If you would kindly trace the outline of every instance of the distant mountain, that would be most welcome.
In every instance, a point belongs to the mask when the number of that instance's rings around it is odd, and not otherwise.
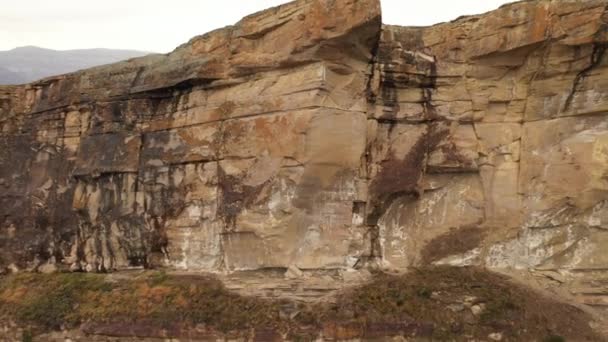
[[[24,74],[21,74],[17,72],[14,72],[2,66],[0,66],[0,85],[3,84],[16,84],[27,83],[27,79]]]
[[[45,77],[67,73],[100,65],[112,63],[149,54],[150,52],[127,50],[97,49],[68,50],[62,51],[48,49],[32,46],[25,46],[6,51],[0,51],[0,84],[18,84],[31,82]]]

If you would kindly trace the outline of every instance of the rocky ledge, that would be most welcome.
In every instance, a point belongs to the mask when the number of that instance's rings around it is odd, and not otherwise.
[[[608,95],[608,0],[543,0],[512,3],[494,11],[428,27],[382,26],[379,0],[299,0],[246,17],[237,24],[194,38],[168,55],[154,55],[46,79],[28,85],[0,87],[0,270],[105,272],[147,268],[217,273],[242,271],[287,270],[287,274],[376,268],[403,270],[424,265],[478,266],[505,272],[527,272],[547,281],[542,285],[563,290],[574,300],[605,314],[608,303]]]

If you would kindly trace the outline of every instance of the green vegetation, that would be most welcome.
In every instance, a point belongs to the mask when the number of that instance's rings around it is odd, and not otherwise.
[[[59,328],[63,324],[77,322],[79,317],[73,315],[73,309],[81,300],[80,293],[87,291],[109,291],[112,286],[100,280],[99,276],[86,274],[54,274],[50,275],[34,274],[20,274],[3,279],[0,283],[0,313],[14,317],[20,321],[36,323],[51,329]]]
[[[597,338],[588,326],[589,317],[576,308],[553,301],[509,281],[503,276],[473,268],[452,268],[440,267],[413,270],[407,274],[400,276],[376,273],[372,282],[339,295],[335,303],[321,303],[312,305],[239,296],[226,290],[216,278],[197,276],[174,276],[161,272],[149,272],[120,280],[111,276],[92,274],[23,274],[0,277],[0,316],[11,317],[25,324],[39,327],[39,331],[76,326],[85,322],[135,324],[143,322],[161,327],[204,325],[218,332],[243,332],[253,329],[265,329],[289,334],[294,340],[308,340],[320,331],[341,338],[397,334],[401,333],[443,339],[485,339],[490,333],[501,332],[507,340],[530,340],[561,341],[563,336],[579,340],[593,340]],[[469,306],[480,303],[485,307],[481,314],[473,315],[469,309],[451,310],[450,305],[461,305],[467,301]],[[283,312],[287,306],[290,310],[289,315]],[[22,340],[31,340],[31,334]]]
[[[257,326],[272,325],[278,317],[278,307],[276,303],[243,297],[227,292],[219,281],[211,278],[200,278],[192,279],[172,278],[163,273],[151,273],[134,279],[116,282],[107,282],[104,275],[71,273],[47,275],[39,274],[21,274],[5,278],[0,283],[0,313],[4,315],[14,317],[23,322],[36,324],[48,329],[56,329],[63,325],[72,326],[87,320],[106,322],[117,319],[131,321],[145,319],[160,324],[176,322],[206,323],[222,331],[245,329],[250,325]]]
[[[33,342],[33,336],[31,331],[29,330],[25,330],[24,332],[23,330],[22,336],[21,338],[22,342]]]
[[[401,322],[405,320],[427,323],[433,326],[433,336],[438,339],[459,339],[468,340],[478,338],[486,339],[489,334],[499,332],[508,340],[539,340],[556,341],[554,336],[568,336],[577,340],[597,340],[588,325],[590,318],[583,312],[575,307],[552,300],[522,286],[509,281],[507,277],[475,268],[434,267],[412,270],[406,275],[398,276],[379,273],[375,275],[375,280],[369,284],[341,295],[336,304],[324,312],[325,320],[356,321],[363,325],[368,325],[383,322]],[[450,310],[449,305],[462,305],[468,298],[470,306],[481,303],[485,309],[477,316],[473,315],[468,307],[457,310]]]

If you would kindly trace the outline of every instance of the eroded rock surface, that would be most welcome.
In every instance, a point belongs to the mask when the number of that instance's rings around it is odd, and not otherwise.
[[[168,54],[146,57],[43,80],[30,85],[0,88],[0,266],[12,270],[71,270],[106,271],[135,267],[165,267],[197,271],[284,269],[311,270],[346,269],[373,266],[403,268],[428,263],[487,266],[502,269],[533,269],[556,274],[590,305],[607,306],[605,286],[608,281],[608,104],[608,2],[604,0],[568,1],[528,1],[506,5],[495,11],[429,27],[382,26],[378,0],[300,0],[247,17],[235,25],[197,37]]]
[[[299,1],[247,17],[234,26],[195,38],[168,55],[148,57],[53,78],[22,87],[2,88],[1,224],[2,266],[29,270],[49,263],[90,271],[103,271],[135,266],[165,266],[193,270],[245,270],[294,266],[305,269],[348,268],[370,252],[367,228],[353,222],[354,203],[365,203],[366,176],[362,172],[367,124],[367,79],[381,26],[378,1]]]

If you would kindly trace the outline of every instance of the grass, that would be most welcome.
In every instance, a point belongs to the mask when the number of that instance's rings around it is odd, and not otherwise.
[[[22,332],[22,336],[21,338],[22,342],[33,342],[33,336],[31,331],[29,330],[25,330]]]
[[[280,303],[260,299],[241,296],[228,292],[218,280],[211,278],[192,278],[171,277],[161,272],[156,272],[132,279],[116,282],[107,282],[105,275],[75,273],[55,274],[21,274],[0,278],[0,316],[16,318],[19,322],[38,325],[43,330],[51,330],[63,327],[74,327],[84,322],[108,322],[117,321],[133,323],[144,320],[162,326],[185,322],[191,324],[203,323],[219,331],[245,330],[251,327],[260,327],[285,328],[280,318]]]
[[[102,292],[110,290],[110,285],[99,280],[99,276],[86,274],[55,274],[51,275],[33,274],[20,274],[4,278],[0,283],[0,314],[11,316],[22,322],[33,322],[50,329],[56,329],[65,324],[78,322],[78,317],[74,315],[73,309],[82,299],[80,295],[83,291],[91,291]]]
[[[362,326],[386,322],[401,322],[405,319],[426,323],[434,327],[432,336],[438,339],[450,339],[458,337],[474,339],[481,338],[485,340],[490,333],[500,332],[509,340],[542,340],[553,341],[558,336],[566,336],[578,340],[596,340],[597,336],[590,330],[588,323],[591,318],[577,308],[546,298],[538,293],[511,282],[504,276],[474,268],[434,267],[414,270],[403,276],[390,275],[378,273],[373,282],[341,295],[336,304],[325,313],[324,320],[345,321],[358,321]],[[480,316],[473,315],[469,309],[455,312],[447,308],[451,304],[459,304],[465,302],[468,297],[475,304],[483,304],[485,309]]]
[[[489,333],[502,332],[506,340],[560,341],[565,339],[584,340],[598,340],[588,325],[589,317],[578,309],[549,299],[509,281],[503,276],[473,268],[435,267],[415,270],[400,276],[377,273],[371,283],[340,294],[334,303],[307,305],[285,301],[274,301],[242,296],[227,291],[219,281],[210,277],[171,276],[161,272],[152,272],[129,279],[110,282],[105,275],[87,274],[22,274],[0,277],[0,316],[13,318],[22,323],[38,327],[37,332],[77,326],[85,322],[106,323],[118,323],[128,326],[143,322],[160,327],[203,325],[215,331],[226,333],[240,332],[245,334],[252,329],[267,329],[289,335],[292,340],[310,340],[320,332],[339,338],[371,337],[401,334],[446,340],[486,339]],[[449,310],[448,305],[462,302],[467,297],[486,307],[480,316]],[[282,310],[286,307],[294,308],[295,315],[286,315]]]

